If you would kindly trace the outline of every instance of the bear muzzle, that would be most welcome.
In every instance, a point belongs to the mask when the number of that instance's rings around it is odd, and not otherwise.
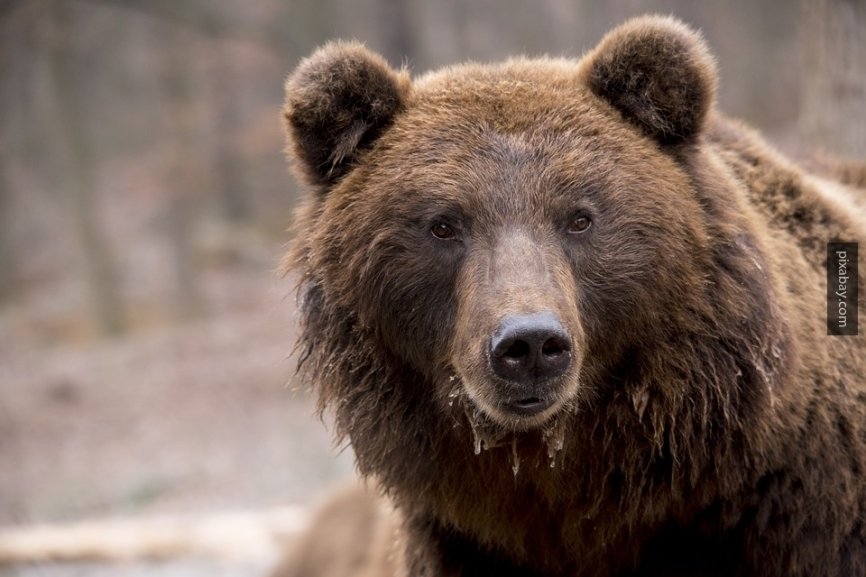
[[[548,385],[563,376],[571,365],[573,356],[573,340],[553,312],[546,311],[532,314],[517,314],[506,316],[489,340],[488,357],[490,370],[504,386],[500,387],[502,409],[519,416],[530,416],[538,414],[550,407],[554,401],[554,394]]]

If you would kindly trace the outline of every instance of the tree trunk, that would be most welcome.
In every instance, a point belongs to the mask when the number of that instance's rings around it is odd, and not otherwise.
[[[69,166],[68,193],[71,210],[85,258],[85,270],[95,317],[101,331],[107,335],[117,335],[125,330],[125,319],[114,260],[99,217],[93,154],[90,137],[87,133],[81,97],[81,87],[77,80],[71,40],[76,33],[75,14],[66,0],[52,0],[51,5],[51,48],[49,52],[49,63],[59,115],[56,120],[57,138],[66,153]]]
[[[0,304],[13,296],[14,291],[15,277],[15,263],[12,242],[9,232],[9,219],[11,191],[5,179],[4,153],[0,158]]]
[[[803,0],[801,29],[803,52],[802,99],[800,117],[800,129],[810,146],[836,155],[866,158],[866,123],[862,117],[866,108],[866,4],[861,0]]]
[[[202,173],[200,144],[196,137],[199,104],[195,98],[190,69],[186,63],[195,60],[191,54],[194,48],[187,38],[185,30],[173,29],[163,47],[165,98],[169,131],[169,142],[165,145],[170,149],[169,194],[167,221],[169,238],[171,243],[176,292],[175,308],[177,317],[185,321],[202,316],[206,310],[203,293],[200,289],[193,241],[197,205],[196,198],[201,186]]]
[[[213,78],[214,93],[209,105],[215,116],[217,142],[214,151],[214,165],[217,175],[216,186],[220,193],[220,202],[222,215],[229,223],[240,223],[250,218],[251,209],[247,190],[244,159],[235,139],[242,128],[242,96],[238,89],[234,63],[231,52],[231,43],[228,47],[222,46],[216,49],[223,52],[218,65],[212,66],[210,72]]]

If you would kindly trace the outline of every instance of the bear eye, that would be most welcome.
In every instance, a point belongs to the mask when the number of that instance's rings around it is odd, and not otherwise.
[[[592,221],[588,215],[584,214],[579,214],[573,218],[568,227],[567,232],[570,234],[579,234],[585,232],[591,227]]]
[[[453,228],[447,224],[441,221],[433,224],[430,230],[434,237],[441,240],[449,240],[455,238],[456,234]]]

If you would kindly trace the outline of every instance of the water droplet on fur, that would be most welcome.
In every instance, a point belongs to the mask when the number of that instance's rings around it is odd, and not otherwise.
[[[449,407],[453,407],[455,401],[462,393],[460,386],[456,386],[449,392],[448,397],[449,401],[448,402]],[[452,376],[449,380],[453,381],[455,377]]]
[[[517,452],[517,438],[513,436],[512,441],[512,471],[515,478],[517,477],[520,467],[520,460],[519,456]]]
[[[648,405],[649,399],[649,392],[645,387],[632,394],[633,406],[638,416],[638,420],[642,419]]]
[[[456,375],[451,375],[449,378],[449,382],[452,382],[456,380]]]
[[[466,414],[472,428],[474,452],[477,456],[484,450],[489,450],[499,445],[505,435],[504,431],[492,423],[481,413],[475,407],[466,411]]]
[[[547,446],[548,452],[548,456],[550,460],[550,468],[555,468],[556,464],[556,456],[564,447],[566,420],[565,418],[560,418],[544,429],[542,433],[543,439]]]

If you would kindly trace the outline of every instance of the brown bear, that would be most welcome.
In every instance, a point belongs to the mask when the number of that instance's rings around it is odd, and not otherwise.
[[[272,573],[270,577],[394,577],[399,573],[395,565],[400,558],[398,528],[395,514],[384,500],[378,498],[375,492],[366,486],[353,485],[334,492],[316,512],[304,533],[288,547],[286,553]]]
[[[674,18],[648,16],[617,27],[580,61],[517,58],[498,65],[464,64],[412,79],[356,43],[331,43],[303,61],[288,80],[284,114],[291,158],[312,193],[296,215],[295,244],[285,264],[299,279],[302,371],[356,454],[358,470],[383,488],[402,518],[402,576],[821,576],[866,575],[866,338],[827,335],[827,242],[866,239],[866,196],[863,191],[808,173],[777,153],[754,132],[715,111],[716,66],[701,36]],[[849,311],[864,302],[849,293]]]

